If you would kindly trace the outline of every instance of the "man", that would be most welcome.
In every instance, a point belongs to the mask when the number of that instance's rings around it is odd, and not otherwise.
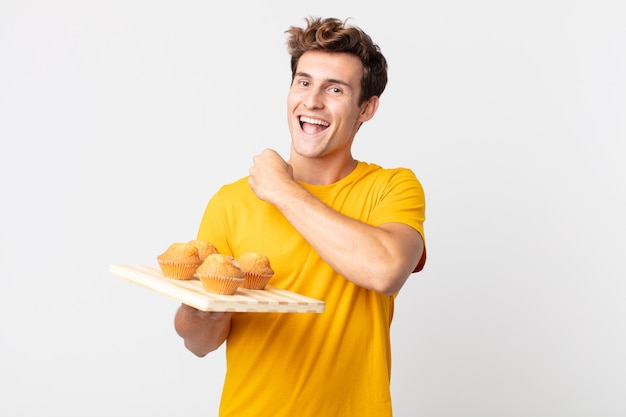
[[[390,332],[394,299],[410,274],[421,270],[425,261],[423,230],[425,203],[423,189],[412,171],[403,168],[387,169],[354,159],[350,150],[359,127],[374,116],[387,81],[387,64],[377,45],[361,30],[336,19],[309,18],[305,28],[291,27],[287,32],[293,80],[288,95],[288,123],[292,140],[288,162],[269,148],[254,158],[248,177],[221,188],[208,202],[197,237],[212,242],[221,252],[236,257],[249,250],[267,255],[275,272],[271,285],[325,301],[325,313],[206,313],[182,304],[175,317],[175,328],[189,350],[202,357],[226,342],[227,371],[220,407],[220,416],[325,417],[391,417],[390,376],[391,361]]]

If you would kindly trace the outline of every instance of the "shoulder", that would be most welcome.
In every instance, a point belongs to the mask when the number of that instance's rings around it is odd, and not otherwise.
[[[248,182],[248,176],[239,179],[233,182],[226,184],[222,185],[217,191],[216,195],[225,196],[229,196],[234,194],[240,196],[246,193],[251,193],[251,189]]]
[[[238,206],[241,206],[241,202],[246,201],[253,198],[254,194],[252,192],[247,180],[247,177],[243,177],[233,182],[221,185],[218,189],[210,198],[207,206],[209,210],[214,210],[231,209]]]
[[[356,172],[357,171],[357,176],[363,179],[367,178],[368,180],[373,181],[381,185],[392,185],[400,183],[410,183],[421,189],[421,184],[412,169],[404,167],[399,167],[385,168],[373,163],[370,163],[359,161]]]

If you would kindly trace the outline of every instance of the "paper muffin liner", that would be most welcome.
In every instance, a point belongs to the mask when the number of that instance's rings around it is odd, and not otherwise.
[[[244,278],[215,276],[209,275],[202,275],[196,274],[195,276],[200,279],[204,290],[213,293],[225,295],[233,295],[245,280]]]
[[[194,278],[194,275],[199,265],[195,264],[183,264],[174,262],[164,261],[158,261],[162,272],[164,277],[180,280],[190,280]]]
[[[273,274],[265,275],[245,272],[245,279],[243,283],[242,282],[242,287],[248,289],[261,290],[265,289],[266,286],[270,280],[273,276]]]

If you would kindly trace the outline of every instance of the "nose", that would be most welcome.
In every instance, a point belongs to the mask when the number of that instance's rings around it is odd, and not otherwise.
[[[302,102],[304,106],[308,109],[322,108],[324,106],[323,102],[322,93],[323,93],[320,89],[312,88],[302,95]]]

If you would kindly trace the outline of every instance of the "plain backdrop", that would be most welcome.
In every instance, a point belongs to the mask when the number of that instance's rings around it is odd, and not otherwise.
[[[289,146],[285,107],[290,78],[284,31],[309,15],[347,18],[370,33],[388,59],[390,80],[376,117],[361,128],[354,147],[355,158],[389,167],[402,166],[412,168],[426,189],[428,262],[424,271],[411,277],[398,296],[392,330],[393,362],[392,385],[395,416],[456,417],[621,417],[626,415],[626,281],[625,254],[626,26],[620,0],[507,2],[494,0],[269,2],[2,0],[0,12],[0,416],[216,416],[225,367],[223,348],[200,360],[187,351],[173,329],[175,301],[108,274],[109,264],[123,263],[156,265],[156,256],[171,242],[194,238],[205,204],[219,186],[247,175],[253,157],[268,146],[287,157]]]

